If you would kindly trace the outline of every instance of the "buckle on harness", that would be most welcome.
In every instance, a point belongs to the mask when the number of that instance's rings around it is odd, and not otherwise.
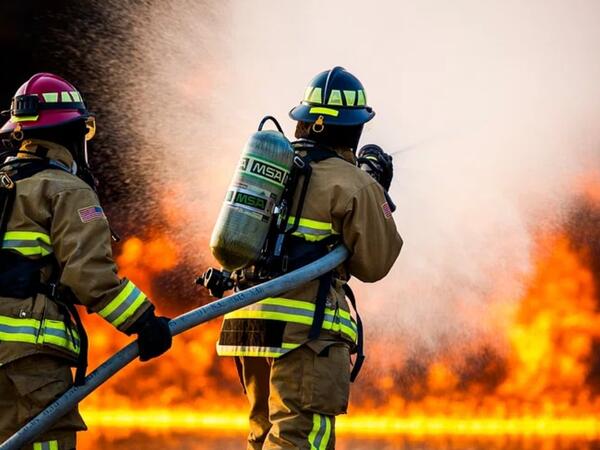
[[[285,274],[288,270],[288,268],[289,258],[287,254],[283,256],[282,261],[282,270]]]
[[[14,182],[6,172],[0,172],[0,186],[4,188],[4,189],[11,190],[14,188]]]
[[[58,284],[56,283],[50,283],[48,284],[49,292],[49,298],[54,300],[58,298],[58,291],[57,293],[58,288]]]
[[[296,166],[301,169],[302,169],[306,166],[305,162],[300,156],[296,155],[295,154],[293,161],[295,166]]]

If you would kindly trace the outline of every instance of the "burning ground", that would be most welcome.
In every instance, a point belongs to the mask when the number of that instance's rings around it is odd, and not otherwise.
[[[403,340],[384,346],[372,339],[368,341],[368,366],[353,388],[350,418],[340,420],[340,432],[431,435],[565,435],[596,438],[600,433],[597,413],[600,409],[600,361],[597,350],[600,345],[600,319],[598,290],[600,207],[593,185],[586,184],[585,191],[576,195],[570,215],[560,230],[539,232],[533,252],[534,268],[524,281],[524,292],[522,297],[494,303],[478,320],[496,325],[497,334],[415,357]],[[190,429],[217,428],[240,430],[246,426],[244,412],[245,404],[232,361],[216,357],[214,343],[218,333],[218,320],[176,338],[173,350],[150,364],[132,364],[83,403],[84,414],[92,425],[160,429]],[[182,260],[175,243],[162,236],[132,237],[123,243],[118,258],[123,274],[135,279],[169,313],[183,312],[171,308],[173,295],[190,295],[184,287],[174,292],[160,290],[165,274],[181,271]],[[87,324],[94,341],[91,362],[94,367],[127,341],[94,317],[88,317]],[[456,314],[471,314],[467,309]]]

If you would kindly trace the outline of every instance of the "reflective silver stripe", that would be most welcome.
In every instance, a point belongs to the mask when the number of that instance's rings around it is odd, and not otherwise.
[[[48,254],[53,252],[53,247],[39,240],[20,240],[8,239],[3,241],[1,246],[2,248],[18,250],[22,248],[30,248],[34,249],[39,247],[40,251],[35,253],[28,252],[28,256],[32,254]]]
[[[52,246],[48,245],[42,241],[36,240],[3,240],[3,247],[42,247],[52,252]]]
[[[221,356],[251,356],[272,357],[276,358],[292,350],[293,348],[264,347],[260,346],[230,345],[225,345],[217,344],[217,354]]]
[[[28,326],[14,326],[10,325],[0,324],[0,332],[9,333],[15,334],[20,333],[31,335],[37,335],[37,328],[32,327]]]
[[[259,303],[245,308],[243,309],[250,310],[262,311],[273,312],[278,312],[282,313],[302,316],[307,317],[313,317],[314,311],[278,305],[261,304]]]
[[[44,335],[50,335],[65,339],[65,340],[73,342],[76,348],[78,348],[80,343],[78,338],[74,330],[72,334],[65,330],[46,327],[44,329]]]
[[[334,234],[329,230],[323,230],[302,226],[298,226],[297,230],[294,232],[297,233],[322,236],[328,236]]]
[[[111,323],[112,323],[124,313],[133,303],[140,294],[141,293],[140,289],[136,286],[119,305],[115,310],[104,318]]]
[[[315,438],[315,440],[314,444],[317,449],[322,449],[322,441],[326,430],[327,424],[325,416],[319,414],[319,425],[320,423],[319,429]]]
[[[15,342],[42,345],[54,345],[68,350],[77,354],[79,351],[80,340],[76,330],[67,327],[65,323],[61,321],[46,319],[42,322],[36,319],[24,318],[14,318],[6,316],[0,316],[0,342]]]

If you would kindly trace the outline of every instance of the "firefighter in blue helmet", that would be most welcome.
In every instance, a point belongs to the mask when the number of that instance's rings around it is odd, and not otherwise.
[[[401,250],[402,240],[397,232],[387,194],[392,178],[391,158],[378,147],[372,145],[355,155],[364,124],[376,115],[368,105],[364,87],[357,78],[340,66],[319,74],[311,81],[300,104],[291,110],[290,117],[297,121],[296,136],[299,140],[293,144],[296,155],[312,168],[305,192],[299,188],[308,175],[301,176],[294,191],[291,211],[301,211],[299,217],[289,217],[295,227],[289,242],[284,271],[299,267],[323,255],[336,244],[343,243],[351,252],[350,259],[329,274],[293,290],[226,315],[217,348],[220,355],[236,357],[240,374],[250,405],[250,430],[247,449],[287,449],[326,450],[335,448],[335,417],[347,411],[350,384],[362,361],[362,327],[359,317],[353,317],[350,306],[354,298],[347,285],[351,275],[365,282],[374,282],[387,275]],[[350,356],[353,352],[357,354],[353,370]]]

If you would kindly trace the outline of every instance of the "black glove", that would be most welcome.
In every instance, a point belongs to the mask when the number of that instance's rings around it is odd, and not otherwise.
[[[157,317],[154,313],[154,308],[149,308],[128,330],[129,334],[135,333],[138,334],[138,338],[139,356],[141,361],[147,361],[164,353],[171,347],[172,342],[172,338],[168,324],[170,319],[166,317]]]
[[[373,144],[369,144],[362,147],[358,152],[358,158],[357,163],[360,168],[368,173],[383,187],[386,192],[389,190],[393,177],[393,158],[382,150],[379,146]]]

